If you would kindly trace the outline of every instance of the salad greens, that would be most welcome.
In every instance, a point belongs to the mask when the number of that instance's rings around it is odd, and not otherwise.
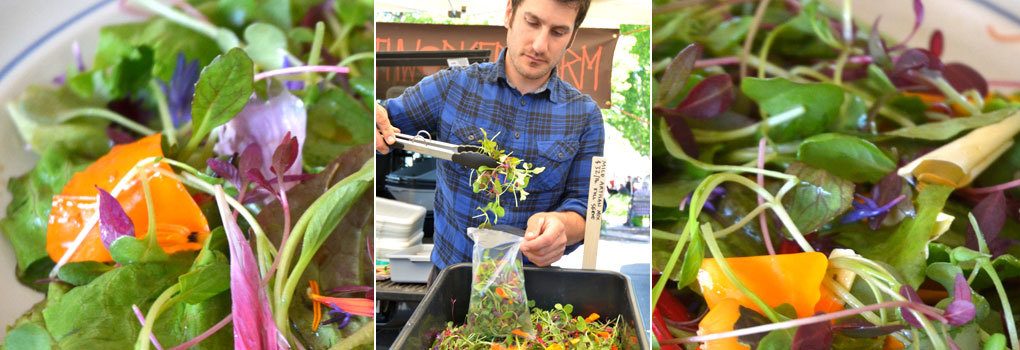
[[[924,3],[913,0],[916,21],[909,39],[883,37],[880,23],[855,23],[849,1],[829,3],[813,0],[751,2],[656,0],[653,58],[656,72],[653,144],[653,267],[661,275],[653,289],[653,331],[662,349],[705,347],[725,349],[824,348],[1020,349],[1017,328],[1017,258],[1020,254],[1020,201],[1017,178],[1020,132],[1020,95],[996,92],[978,72],[963,63],[944,63],[940,57],[944,44],[940,30],[933,34],[926,48],[905,45],[923,20]]]
[[[0,349],[86,348],[168,348],[227,349],[236,346],[258,348],[370,348],[372,344],[372,180],[374,173],[368,103],[372,94],[373,3],[369,0],[337,1],[297,0],[264,2],[203,0],[167,4],[154,0],[134,0],[121,3],[121,10],[153,15],[143,22],[110,25],[101,29],[95,57],[87,66],[76,43],[74,63],[51,83],[31,87],[5,106],[27,147],[41,155],[34,169],[8,184],[13,199],[0,223],[0,229],[14,248],[18,264],[15,272],[22,283],[47,294],[46,298],[9,327]]]
[[[514,333],[515,337],[508,337],[502,342],[495,342],[470,330],[468,326],[454,326],[451,321],[444,331],[438,334],[432,349],[529,349],[560,350],[570,348],[595,349],[618,349],[634,343],[633,336],[626,334],[627,327],[623,326],[621,315],[614,319],[600,320],[600,315],[593,313],[586,317],[573,314],[573,306],[569,304],[563,305],[557,303],[551,311],[534,307],[534,300],[526,303],[531,307],[530,319],[538,333],[532,335],[518,331]]]

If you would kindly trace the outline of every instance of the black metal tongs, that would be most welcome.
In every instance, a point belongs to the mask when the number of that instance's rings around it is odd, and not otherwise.
[[[481,166],[496,167],[500,164],[497,160],[481,152],[481,148],[477,146],[463,145],[456,145],[444,142],[433,140],[422,135],[413,136],[404,134],[395,133],[396,142],[389,147],[418,153],[440,159],[449,160],[468,167],[472,169],[476,169]]]

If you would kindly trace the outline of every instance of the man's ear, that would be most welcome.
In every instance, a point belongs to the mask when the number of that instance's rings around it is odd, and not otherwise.
[[[504,20],[504,24],[505,28],[509,29],[511,28],[514,14],[513,15],[512,0],[507,0],[506,10]]]

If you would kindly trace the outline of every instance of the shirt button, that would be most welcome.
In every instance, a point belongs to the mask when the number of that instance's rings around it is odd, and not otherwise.
[[[469,135],[468,138],[470,140],[474,140],[475,138],[475,136],[473,135]]]
[[[564,157],[563,156],[562,152],[558,152],[560,153],[557,153],[557,157],[560,158]]]
[[[526,105],[526,101],[523,97],[520,102],[521,106],[525,106]]]
[[[520,134],[519,132],[515,132],[515,137],[519,139],[520,138]]]

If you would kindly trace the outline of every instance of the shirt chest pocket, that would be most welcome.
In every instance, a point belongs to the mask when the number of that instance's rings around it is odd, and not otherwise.
[[[551,191],[556,189],[563,190],[569,174],[570,168],[577,153],[579,145],[577,141],[563,140],[552,140],[548,141],[539,141],[535,143],[537,154],[531,159],[523,159],[527,162],[531,162],[536,167],[544,167],[543,172],[533,176],[526,191],[533,192],[544,192]]]

